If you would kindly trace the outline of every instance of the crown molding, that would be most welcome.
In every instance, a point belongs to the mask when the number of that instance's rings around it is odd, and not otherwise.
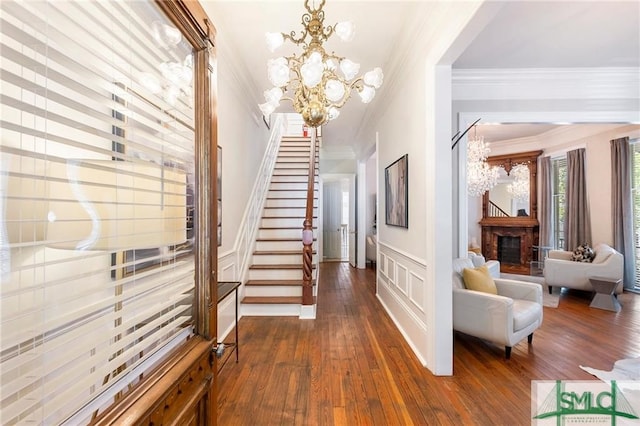
[[[453,101],[472,100],[538,99],[640,99],[640,69],[632,67],[607,68],[538,68],[516,69],[453,69],[452,86]]]

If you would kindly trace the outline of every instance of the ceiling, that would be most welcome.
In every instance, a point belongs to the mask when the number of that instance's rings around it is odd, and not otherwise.
[[[489,25],[484,28],[453,64],[453,68],[537,68],[560,67],[640,67],[640,1],[504,1]],[[256,103],[263,102],[262,91],[272,87],[267,78],[266,65],[268,59],[293,52],[293,48],[277,50],[275,54],[268,51],[264,41],[264,32],[289,32],[302,30],[301,16],[305,11],[302,0],[282,1],[267,0],[257,1],[224,1],[200,0],[205,10],[215,23],[218,31],[217,42],[233,53],[236,68],[247,75],[248,86],[256,89]],[[369,1],[329,0],[324,7],[327,25],[346,20],[354,21],[356,28],[355,39],[347,44],[331,38],[324,48],[361,64],[361,73],[378,66],[385,70],[394,69],[389,62],[396,50],[412,48],[403,35],[407,28],[428,17],[436,2],[402,1]],[[364,106],[356,95],[342,108],[340,117],[324,128],[324,146],[352,144],[368,109],[376,107],[376,99]],[[537,135],[552,128],[539,125],[509,125],[493,130],[501,140]],[[385,79],[394,78],[387,73]],[[486,125],[484,131],[491,131]]]

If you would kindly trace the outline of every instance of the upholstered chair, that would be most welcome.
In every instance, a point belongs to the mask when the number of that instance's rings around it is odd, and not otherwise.
[[[498,344],[505,346],[505,357],[509,360],[511,353],[511,348],[526,337],[531,345],[534,331],[541,326],[543,317],[542,288],[539,284],[498,278],[493,278],[496,294],[467,289],[462,275],[465,268],[475,269],[470,258],[459,258],[453,260],[453,326],[454,330]]]
[[[591,277],[596,277],[614,280],[623,279],[624,258],[622,254],[606,244],[597,244],[593,249],[595,256],[591,262],[582,262],[572,261],[572,251],[551,250],[544,262],[544,277],[550,293],[553,286],[589,291],[594,291],[589,279]],[[623,289],[622,281],[616,289],[616,293],[621,293]]]
[[[495,278],[500,278],[500,262],[497,260],[489,260],[487,261],[485,257],[481,254],[472,251],[468,251],[468,256],[472,261],[474,267],[478,267],[484,265],[486,265],[488,269],[491,276]]]

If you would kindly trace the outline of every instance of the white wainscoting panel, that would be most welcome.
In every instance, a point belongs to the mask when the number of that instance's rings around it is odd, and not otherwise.
[[[407,286],[408,270],[404,265],[398,264],[396,271],[396,285],[401,292],[405,295],[407,295]]]
[[[414,271],[410,272],[409,285],[409,298],[418,309],[422,312],[424,312],[424,305],[423,307],[425,292],[425,282],[424,278],[418,275]]]
[[[379,268],[377,278],[377,296],[394,322],[422,363],[426,366],[428,334],[429,330],[427,326],[424,304],[425,286],[426,262],[379,241]]]

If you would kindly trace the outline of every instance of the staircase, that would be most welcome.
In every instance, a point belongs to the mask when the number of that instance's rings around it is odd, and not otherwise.
[[[310,139],[299,137],[284,137],[281,142],[258,232],[249,272],[249,278],[245,285],[245,295],[241,302],[242,314],[250,316],[300,316],[302,311],[303,259],[302,231],[305,214],[309,171]],[[313,272],[314,296],[317,277],[317,240],[318,148],[316,144],[316,171],[314,184],[313,243]]]

